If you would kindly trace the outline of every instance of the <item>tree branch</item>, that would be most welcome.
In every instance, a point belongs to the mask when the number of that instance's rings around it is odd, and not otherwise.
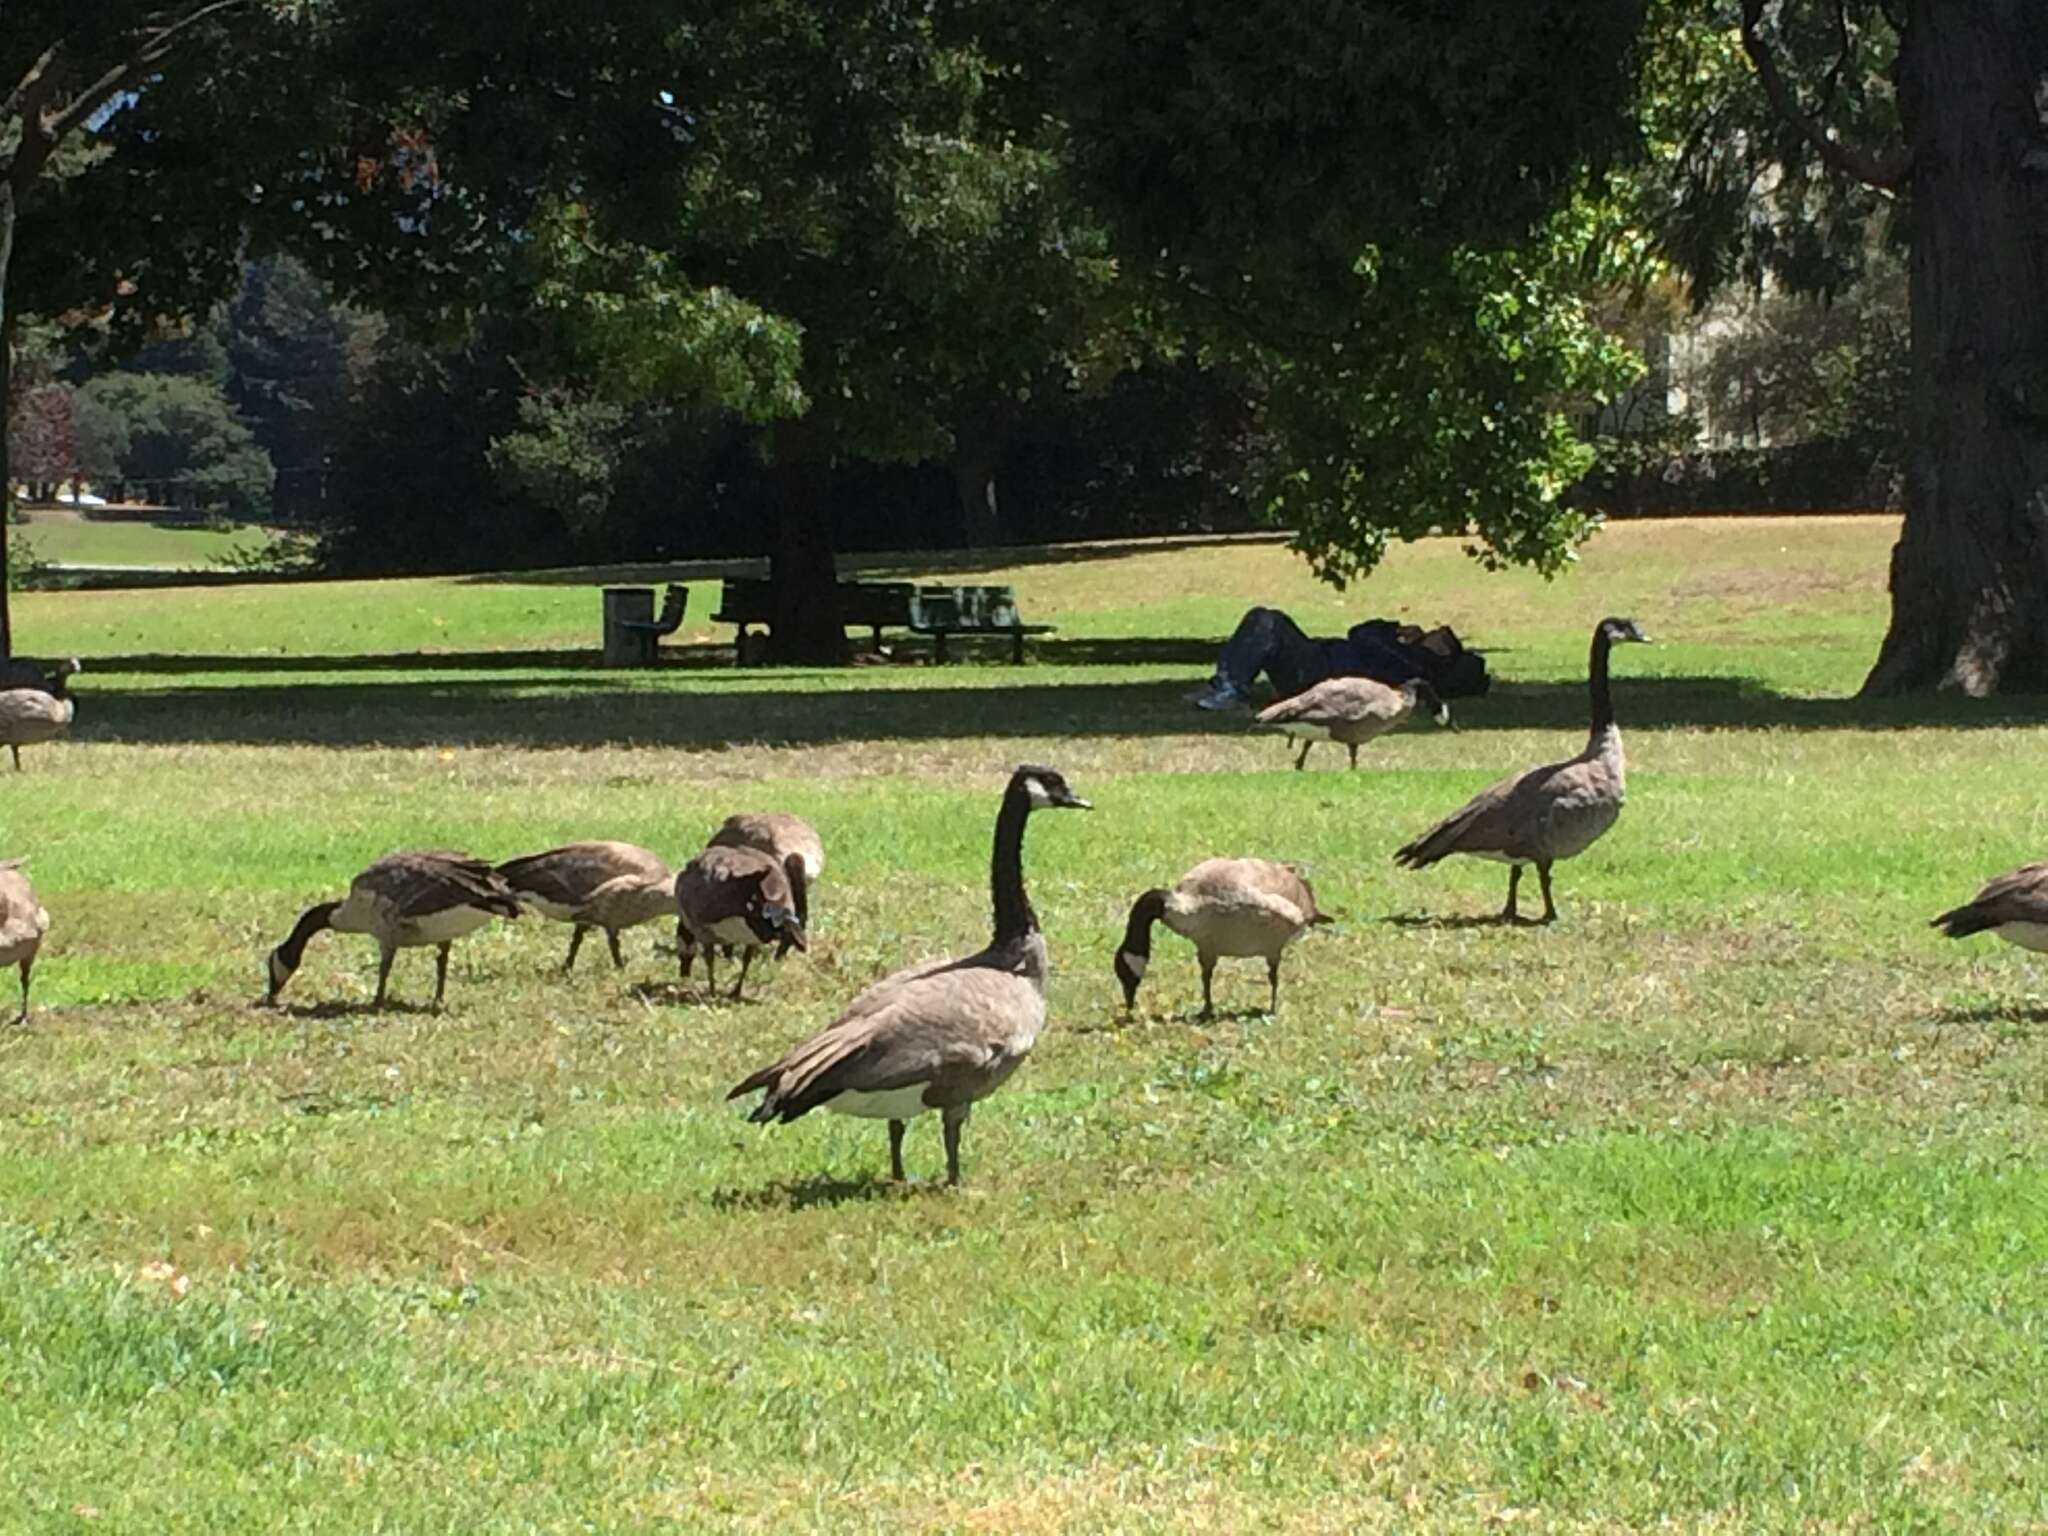
[[[1897,191],[1912,169],[1911,151],[1903,145],[1883,155],[1845,143],[1803,111],[1760,32],[1764,0],[1743,0],[1741,32],[1744,47],[1774,111],[1809,143],[1829,169],[1878,190]]]
[[[144,70],[168,54],[181,32],[222,12],[247,6],[252,0],[210,0],[184,16],[142,37],[128,57],[110,68],[78,94],[61,112],[40,127],[52,146],[110,102]]]
[[[62,39],[50,45],[24,74],[0,105],[0,118],[14,117],[21,109],[26,95],[46,73],[62,46]]]

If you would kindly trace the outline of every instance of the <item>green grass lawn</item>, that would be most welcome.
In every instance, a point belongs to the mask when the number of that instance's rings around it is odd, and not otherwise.
[[[24,852],[54,923],[29,1028],[0,1032],[0,1527],[38,1530],[1239,1529],[2022,1529],[2047,1524],[2048,988],[2038,960],[1987,939],[1948,944],[1924,926],[1989,874],[2048,852],[2048,703],[1850,702],[1883,626],[1886,519],[1624,524],[1558,582],[1479,572],[1448,540],[1407,548],[1352,594],[1322,590],[1276,545],[1228,545],[1004,567],[1027,615],[1059,624],[1031,663],[738,672],[711,642],[716,583],[700,584],[669,663],[644,674],[595,669],[596,587],[483,579],[23,596],[15,607],[21,649],[85,657],[75,732],[0,776],[7,853]],[[796,810],[827,840],[813,941],[736,1006],[680,990],[656,928],[629,933],[623,978],[593,945],[564,980],[562,927],[501,923],[457,944],[446,1013],[427,1013],[431,958],[401,955],[387,1012],[368,1014],[375,946],[340,934],[317,939],[280,1012],[257,1010],[265,949],[379,851],[441,844],[501,857],[579,835],[629,837],[681,861],[727,812]],[[1055,763],[1098,810],[1035,823],[1025,863],[1057,968],[1039,1049],[966,1131],[967,1189],[891,1188],[881,1127],[822,1115],[764,1131],[722,1094],[885,970],[985,939],[988,830],[1006,771],[1023,759]],[[1493,695],[1368,748],[1355,775],[1326,747],[1298,774],[1285,747],[1183,703],[1241,608],[1277,602],[1319,632],[1374,612],[1451,624],[1490,653]],[[1505,873],[1471,861],[1405,874],[1390,851],[1501,771],[1577,749],[1587,631],[1606,612],[1632,614],[1661,644],[1616,653],[1630,805],[1610,836],[1558,872],[1559,925],[1515,932],[1458,921],[1498,909]],[[1225,962],[1206,1024],[1191,949],[1162,930],[1137,1018],[1123,1016],[1109,962],[1132,897],[1218,852],[1299,859],[1341,921],[1291,951],[1275,1017],[1256,962]],[[907,1146],[920,1181],[944,1167],[929,1119]]]
[[[27,508],[26,522],[11,532],[17,540],[25,541],[38,560],[48,563],[99,566],[135,566],[201,570],[234,553],[265,543],[268,536],[263,530],[249,527],[220,532],[200,527],[179,527],[112,516],[92,517],[65,506]]]

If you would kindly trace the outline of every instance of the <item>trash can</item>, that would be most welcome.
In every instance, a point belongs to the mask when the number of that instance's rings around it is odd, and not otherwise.
[[[602,660],[604,665],[619,667],[648,666],[653,665],[656,638],[653,633],[654,613],[654,591],[650,586],[608,587],[603,590]]]

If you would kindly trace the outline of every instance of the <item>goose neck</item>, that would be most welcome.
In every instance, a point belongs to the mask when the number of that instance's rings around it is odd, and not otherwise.
[[[1019,939],[1038,931],[1038,922],[1024,886],[1021,854],[1024,830],[1031,808],[1027,792],[1014,783],[1005,795],[996,821],[991,864],[991,890],[994,918],[994,939],[996,943]]]
[[[1596,631],[1592,643],[1589,665],[1590,720],[1589,749],[1596,752],[1601,749],[1603,738],[1614,732],[1615,722],[1609,676],[1609,655],[1612,642],[1604,626]]]

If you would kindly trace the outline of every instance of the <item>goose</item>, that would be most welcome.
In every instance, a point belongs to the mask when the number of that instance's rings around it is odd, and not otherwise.
[[[28,1021],[30,975],[42,941],[50,926],[48,914],[39,903],[27,878],[21,871],[21,859],[0,862],[0,967],[11,965],[18,967],[21,987],[21,1007],[15,1022],[20,1024]]]
[[[755,848],[772,856],[780,866],[793,854],[800,856],[803,866],[802,883],[792,883],[798,924],[809,930],[807,890],[822,875],[825,865],[823,842],[811,824],[788,813],[742,813],[727,817],[707,846]]]
[[[1172,891],[1154,888],[1136,898],[1113,968],[1124,989],[1126,1008],[1133,1008],[1150,959],[1152,925],[1159,922],[1196,944],[1203,985],[1203,1019],[1213,1017],[1212,976],[1219,957],[1264,957],[1268,970],[1271,1011],[1277,1011],[1280,964],[1284,948],[1311,927],[1333,921],[1319,910],[1310,883],[1288,864],[1257,858],[1211,858],[1190,869]]]
[[[518,918],[521,909],[518,895],[488,862],[448,850],[398,851],[378,859],[355,876],[345,899],[308,907],[286,939],[269,954],[267,1004],[274,1004],[301,962],[307,942],[322,929],[373,936],[381,952],[373,1009],[382,1007],[395,954],[399,948],[435,946],[437,974],[434,1007],[442,1005],[451,942],[497,917]]]
[[[1952,940],[1987,931],[2013,944],[2033,951],[2048,951],[2048,862],[2034,862],[2000,875],[1986,882],[1970,902],[1943,913],[1929,922]]]
[[[1419,706],[1426,708],[1440,727],[1450,724],[1450,711],[1428,680],[1412,677],[1397,687],[1367,677],[1341,676],[1328,678],[1291,697],[1271,704],[1256,716],[1252,728],[1276,730],[1303,742],[1294,767],[1301,771],[1311,747],[1320,739],[1340,743],[1348,748],[1351,769],[1356,769],[1358,748],[1404,723]]]
[[[717,846],[704,849],[677,874],[673,889],[673,905],[678,914],[677,941],[681,975],[687,977],[697,952],[703,952],[707,990],[714,987],[714,946],[740,951],[740,973],[729,996],[738,1001],[756,951],[774,942],[780,954],[808,947],[804,929],[796,914],[803,900],[804,866],[802,855],[793,853],[781,862],[758,849]]]
[[[8,745],[16,771],[21,771],[20,746],[43,743],[68,729],[75,715],[75,702],[68,693],[69,678],[83,669],[77,657],[61,661],[49,675],[47,687],[33,686],[10,687],[0,691],[0,741]]]
[[[987,947],[963,958],[912,965],[870,985],[826,1028],[732,1088],[729,1100],[764,1091],[748,1119],[758,1123],[789,1122],[816,1108],[887,1122],[892,1179],[905,1180],[902,1146],[908,1120],[931,1109],[940,1112],[949,1186],[960,1183],[959,1141],[973,1104],[997,1090],[1028,1054],[1045,1021],[1044,987],[1049,968],[1047,949],[1023,882],[1021,852],[1026,820],[1035,809],[1091,809],[1054,769],[1029,764],[1018,767],[1007,784],[996,820],[991,868],[993,931]]]
[[[659,856],[633,844],[616,841],[585,841],[502,862],[496,870],[526,906],[548,918],[574,924],[563,973],[571,972],[586,934],[594,928],[603,930],[616,969],[624,966],[618,933],[674,911],[673,873]]]
[[[1394,856],[1397,864],[1418,870],[1453,854],[1465,854],[1507,863],[1511,867],[1507,899],[1500,921],[1518,922],[1517,891],[1524,864],[1535,864],[1542,887],[1545,924],[1556,920],[1551,880],[1552,864],[1583,852],[1615,823],[1624,802],[1625,764],[1621,735],[1614,715],[1609,684],[1609,652],[1613,643],[1646,643],[1648,638],[1631,618],[1607,617],[1594,628],[1589,667],[1591,722],[1587,747],[1573,758],[1528,769],[1494,783],[1428,832],[1401,847]]]

